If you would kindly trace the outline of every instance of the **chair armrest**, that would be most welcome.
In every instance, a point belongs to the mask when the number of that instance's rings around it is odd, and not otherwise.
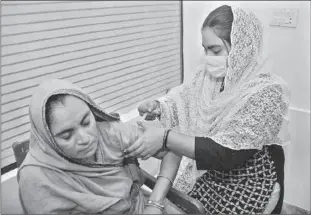
[[[150,188],[151,189],[153,189],[155,185],[156,181],[156,178],[152,176],[148,173],[142,169],[140,167],[141,174],[143,178],[143,184]]]
[[[177,205],[182,208],[185,212],[192,214],[205,214],[205,210],[202,204],[197,200],[191,197],[186,194],[181,192],[176,189],[171,187],[167,195],[167,198],[173,203]],[[142,169],[141,170],[142,174],[144,177],[144,184],[151,189],[153,189],[155,185],[156,181],[156,178],[152,176],[148,173]]]

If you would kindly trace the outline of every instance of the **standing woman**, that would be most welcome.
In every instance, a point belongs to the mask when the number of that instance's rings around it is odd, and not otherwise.
[[[288,121],[287,117],[289,101],[289,94],[286,84],[279,78],[270,73],[270,67],[267,60],[262,53],[263,25],[253,13],[248,13],[239,8],[224,5],[211,12],[202,25],[202,45],[205,51],[205,64],[199,68],[193,80],[190,85],[183,84],[158,101],[150,101],[143,104],[138,109],[141,115],[147,113],[146,119],[151,120],[158,116],[164,128],[151,127],[142,122],[138,123],[143,127],[144,135],[125,151],[131,156],[137,156],[147,159],[163,148],[183,157],[164,162],[178,163],[181,161],[176,178],[171,178],[175,187],[201,202],[204,206],[207,214],[243,214],[266,213],[281,213],[284,190],[284,154],[282,146],[289,141],[287,127]],[[165,197],[158,194],[159,201]]]

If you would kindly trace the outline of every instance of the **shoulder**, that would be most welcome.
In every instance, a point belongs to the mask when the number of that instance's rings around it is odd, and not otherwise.
[[[45,198],[49,196],[50,192],[44,184],[45,178],[46,177],[41,167],[31,166],[25,166],[19,171],[18,176],[18,181],[21,194],[21,197],[22,195],[24,203],[25,201],[27,202],[32,200],[36,200],[40,196]],[[26,199],[24,198],[27,197]]]
[[[262,88],[258,93],[258,95],[264,96],[263,95],[267,96],[271,95],[273,97],[279,97],[283,95],[283,90],[281,85],[279,84],[272,84],[268,85]]]
[[[105,138],[110,139],[110,144],[118,145],[122,150],[126,146],[130,145],[134,140],[138,138],[139,134],[139,130],[138,127],[133,125],[129,123],[125,123],[116,121],[112,122],[99,122],[98,126],[101,133],[101,134],[105,140]],[[109,143],[105,143],[108,144],[109,144]]]
[[[52,181],[56,181],[59,180],[61,173],[62,175],[61,170],[52,169],[40,166],[32,165],[26,165],[21,168],[18,172],[18,181],[21,187],[22,186],[24,185],[29,186],[39,186],[44,185],[46,188],[46,184],[47,184]]]
[[[280,84],[271,84],[262,88],[256,92],[250,97],[249,102],[255,105],[255,104],[261,106],[259,105],[265,106],[270,105],[274,106],[276,105],[278,106],[283,104],[284,106],[285,104],[285,102],[283,94],[283,90]]]
[[[101,132],[107,134],[109,136],[114,136],[119,134],[125,127],[123,123],[119,121],[104,121],[102,122],[97,122],[98,127]]]
[[[29,165],[30,166],[24,166],[19,172],[19,181],[20,196],[22,203],[24,206],[26,211],[30,214],[51,214],[57,212],[61,204],[60,202],[64,203],[67,200],[60,196],[56,195],[53,188],[54,184],[58,184],[57,176],[56,178],[51,175],[58,175],[54,171],[41,167]]]
[[[100,130],[105,132],[108,133],[110,134],[108,135],[119,134],[129,134],[135,130],[136,128],[137,127],[129,123],[119,122],[121,121],[116,121],[108,122],[110,121],[106,121],[104,122],[98,122],[98,126]]]
[[[261,118],[264,116],[269,117],[267,116],[278,115],[284,115],[286,112],[288,108],[288,100],[285,98],[281,85],[277,84],[270,84],[268,85],[263,87],[256,91],[251,94],[243,106],[243,108],[239,110],[239,115],[240,113],[242,117],[245,117],[247,113],[252,115],[257,117],[255,118]]]
[[[40,167],[29,165],[30,166],[25,166],[20,169],[18,173],[18,179],[20,184],[23,183],[35,183],[39,182],[41,177],[42,177],[43,173],[43,169]]]

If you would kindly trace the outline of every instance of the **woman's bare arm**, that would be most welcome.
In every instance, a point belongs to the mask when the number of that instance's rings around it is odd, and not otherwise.
[[[175,178],[180,164],[181,158],[181,157],[171,152],[167,152],[163,159],[161,163],[160,172],[159,176],[164,176],[162,177],[158,177],[156,184],[149,198],[150,200],[157,201],[163,201],[165,198],[171,186],[172,186],[171,181],[173,182]]]

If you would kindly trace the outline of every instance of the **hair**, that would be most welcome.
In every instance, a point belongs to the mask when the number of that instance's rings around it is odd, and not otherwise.
[[[202,30],[206,27],[208,27],[212,29],[217,36],[221,39],[225,41],[231,46],[231,34],[233,19],[233,13],[231,7],[227,5],[224,5],[217,8],[210,13],[204,21],[202,27],[201,31]]]
[[[49,129],[51,128],[52,120],[53,120],[52,116],[53,110],[54,110],[56,106],[60,106],[60,105],[64,106],[66,96],[69,96],[65,94],[55,94],[57,95],[53,95],[50,97],[48,99],[45,106],[45,111],[46,121],[49,128]]]

